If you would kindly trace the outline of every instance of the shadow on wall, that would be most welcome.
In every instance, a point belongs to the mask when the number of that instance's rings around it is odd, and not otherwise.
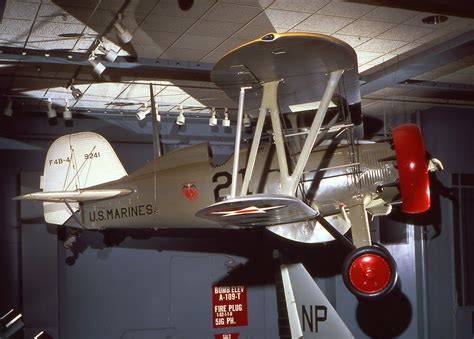
[[[356,312],[357,321],[361,329],[371,338],[393,338],[401,335],[410,325],[412,318],[412,307],[408,298],[405,294],[401,292],[400,288],[397,286],[389,295],[383,298],[374,300],[360,300]]]
[[[452,188],[446,186],[438,179],[434,173],[430,173],[431,206],[429,210],[423,213],[411,215],[402,212],[398,208],[394,209],[392,213],[389,217],[391,219],[401,223],[410,224],[421,226],[432,226],[433,230],[431,237],[432,240],[441,234],[442,230],[441,226],[442,222],[441,199],[449,199],[454,206],[458,206],[458,202]]]
[[[147,249],[161,251],[191,251],[201,253],[223,253],[248,258],[247,263],[231,268],[232,273],[229,279],[236,279],[249,285],[257,285],[273,283],[273,273],[266,275],[261,275],[262,267],[272,267],[279,263],[273,257],[273,251],[276,249],[282,253],[288,262],[302,262],[313,276],[328,277],[340,274],[342,263],[347,251],[343,245],[337,242],[332,242],[325,245],[311,244],[301,244],[280,237],[263,229],[230,230],[210,229],[191,230],[187,229],[165,229],[159,230],[135,229],[110,229],[103,231],[85,231],[77,239],[66,258],[66,265],[73,265],[88,248],[100,250],[97,255],[102,260],[107,260],[107,250],[114,247],[125,248]],[[49,225],[48,232],[52,234],[58,234],[58,239],[64,241],[67,237],[66,228]]]

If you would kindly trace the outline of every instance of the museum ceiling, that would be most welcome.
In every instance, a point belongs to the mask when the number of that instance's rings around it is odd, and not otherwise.
[[[237,46],[270,32],[307,32],[331,35],[349,43],[357,51],[364,114],[405,113],[435,105],[474,106],[474,25],[473,12],[467,1],[449,5],[448,1],[421,1],[404,9],[402,1],[258,0],[152,0],[17,1],[7,0],[3,9],[0,31],[0,75],[4,106],[11,99],[14,109],[44,110],[48,98],[60,113],[66,105],[76,112],[101,114],[115,112],[135,113],[150,102],[149,83],[153,83],[155,99],[161,112],[175,112],[180,105],[193,114],[209,114],[209,107],[237,107],[230,99],[209,80],[209,71],[218,59]],[[90,62],[91,55],[106,67],[100,77],[92,70],[96,64]],[[107,50],[118,51],[118,58],[112,63],[104,59]],[[71,85],[78,90],[74,98]],[[430,7],[441,12],[431,12]]]

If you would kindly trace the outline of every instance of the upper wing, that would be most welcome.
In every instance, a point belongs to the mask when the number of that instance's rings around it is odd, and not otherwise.
[[[214,67],[211,73],[211,79],[237,102],[239,93],[238,88],[242,87],[251,86],[246,95],[246,109],[253,109],[259,108],[262,91],[260,84],[277,80],[283,80],[278,89],[278,99],[281,112],[292,112],[295,106],[304,105],[309,109],[315,109],[324,92],[329,73],[341,69],[345,70],[343,77],[345,90],[339,92],[349,105],[357,104],[361,102],[360,94],[356,53],[349,45],[342,41],[329,36],[305,33],[269,33],[263,37],[243,45],[232,51],[222,58]]]

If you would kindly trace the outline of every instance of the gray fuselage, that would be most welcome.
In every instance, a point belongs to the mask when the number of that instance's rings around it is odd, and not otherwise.
[[[196,212],[229,196],[231,183],[232,161],[216,166],[210,162],[207,144],[200,144],[175,151],[147,164],[135,172],[118,180],[96,186],[96,188],[125,188],[134,191],[128,195],[115,198],[83,203],[77,215],[87,229],[124,228],[215,228],[221,225],[195,216]],[[388,143],[363,143],[352,146],[345,144],[316,147],[311,154],[297,195],[320,210],[324,216],[340,213],[341,206],[352,206],[354,199],[363,197],[365,203],[369,205],[385,204],[397,198],[398,190],[385,190],[382,198],[377,191],[377,187],[397,180],[398,174],[393,160],[383,160],[392,158],[395,154]],[[275,149],[269,145],[260,149],[248,193],[279,193],[280,177]],[[239,192],[246,164],[247,150],[241,152],[237,190]],[[72,217],[65,226],[77,226]]]

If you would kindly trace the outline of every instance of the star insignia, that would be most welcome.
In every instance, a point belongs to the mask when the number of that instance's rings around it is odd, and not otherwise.
[[[240,215],[253,214],[266,214],[268,210],[272,210],[282,208],[287,206],[285,205],[278,205],[280,206],[261,207],[251,206],[236,210],[232,210],[219,212],[211,212],[210,214],[218,215],[222,215],[222,217],[236,216]]]

